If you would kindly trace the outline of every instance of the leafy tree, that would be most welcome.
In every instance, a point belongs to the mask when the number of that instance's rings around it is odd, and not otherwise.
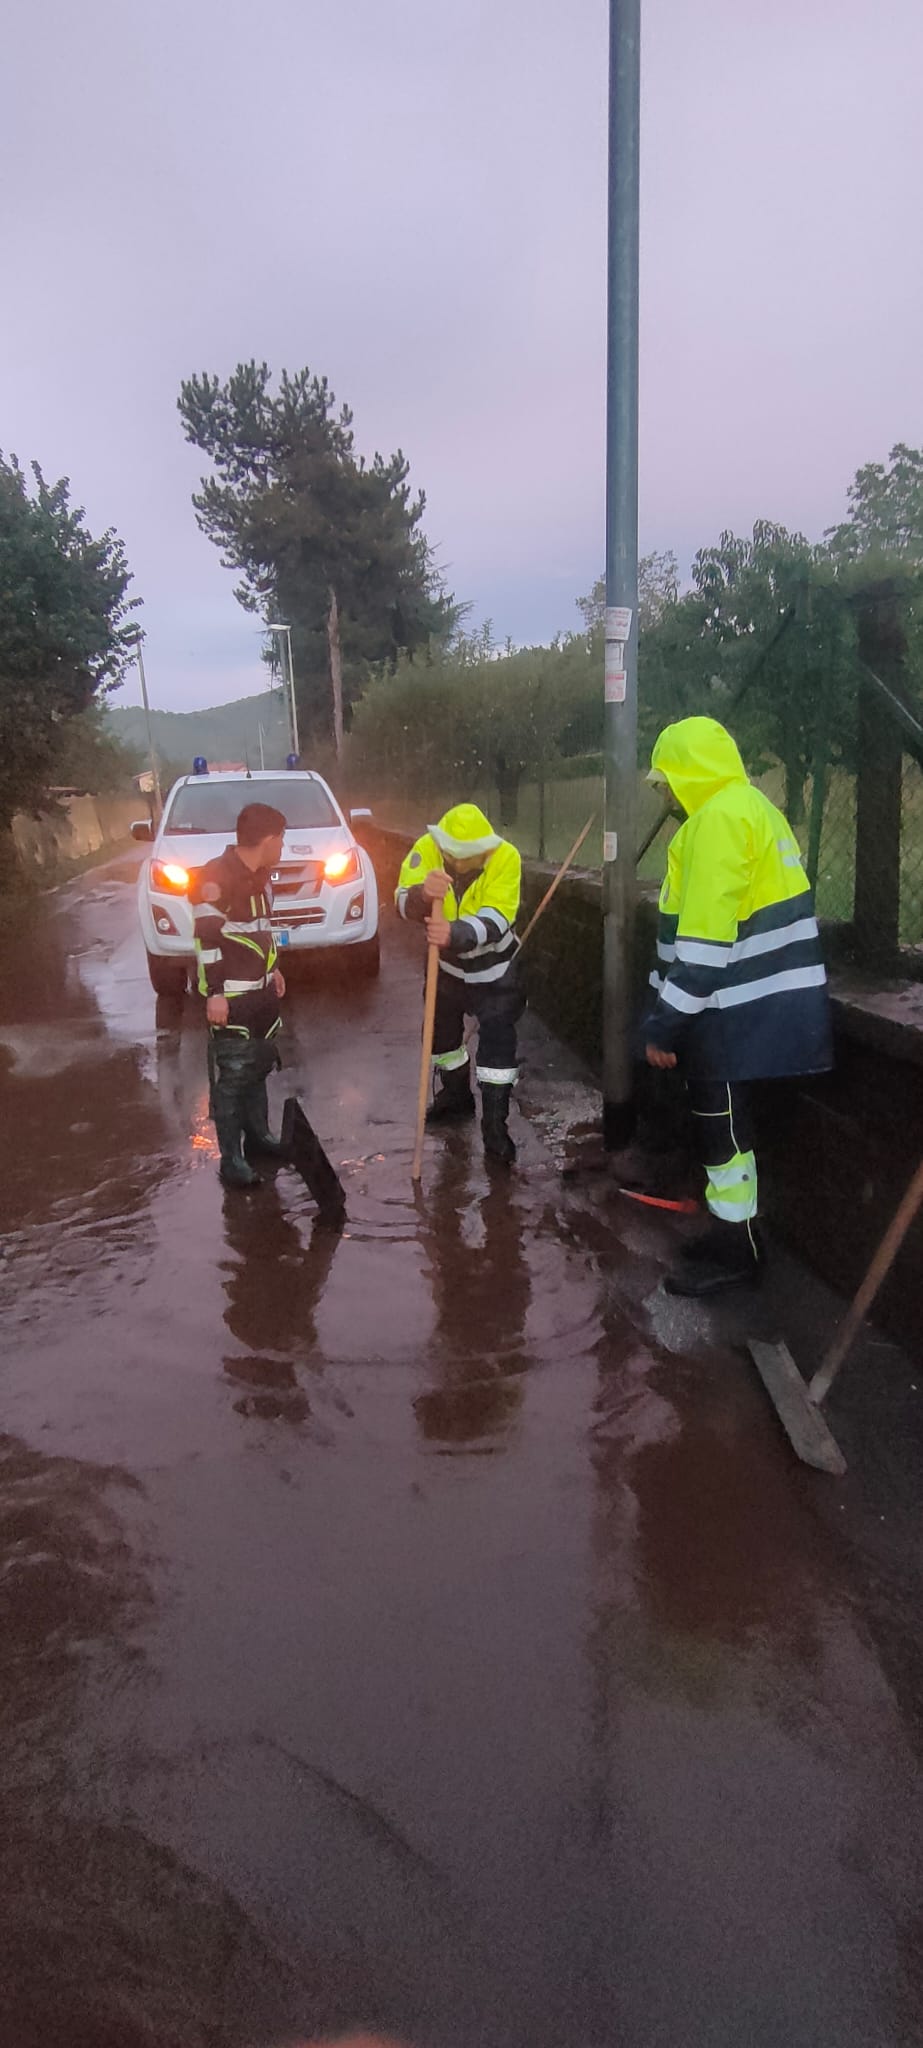
[[[103,796],[121,792],[130,793],[133,776],[146,766],[146,756],[142,749],[124,745],[105,725],[102,706],[94,703],[87,710],[56,725],[49,769],[49,781],[52,787],[68,787]]]
[[[207,374],[184,381],[178,403],[187,440],[208,456],[214,470],[193,500],[201,530],[220,548],[226,565],[243,572],[235,594],[245,609],[292,624],[299,703],[306,734],[315,740],[332,734],[339,752],[343,726],[372,666],[445,639],[461,615],[445,590],[421,524],[426,498],[411,493],[408,462],[400,449],[387,460],[377,453],[370,466],[356,454],[351,411],[337,405],[327,380],[304,370],[290,376],[285,370],[274,393],[267,364],[240,364],[225,384]]]
[[[378,786],[427,795],[497,789],[502,825],[515,824],[521,782],[551,776],[565,754],[600,740],[600,671],[586,636],[579,635],[547,647],[496,649],[488,626],[473,636],[457,635],[451,648],[434,651],[425,659],[402,659],[392,671],[380,671],[356,711],[349,746],[349,770],[354,777],[374,777]]]
[[[61,722],[75,719],[120,681],[131,654],[131,632],[126,623],[133,606],[126,595],[130,578],[122,543],[110,529],[97,541],[87,530],[82,509],[71,506],[68,479],[48,485],[37,463],[32,465],[32,491],[17,460],[0,456],[0,829],[7,826],[15,809],[38,805],[49,783],[57,780],[55,766]]]
[[[639,727],[647,748],[664,722],[695,712],[711,713],[732,727],[750,769],[759,773],[778,760],[784,769],[786,809],[797,830],[804,820],[806,784],[819,762],[853,764],[855,744],[855,623],[847,600],[850,580],[825,549],[771,521],[758,521],[749,537],[723,532],[717,544],[698,551],[692,567],[693,591],[666,611],[640,642]]]
[[[918,709],[923,705],[923,450],[899,443],[891,450],[888,465],[870,463],[858,471],[848,491],[849,518],[828,532],[829,551],[841,575],[844,589],[861,590],[862,585],[887,577],[892,581],[908,639],[905,684]]]
[[[923,455],[901,446],[893,451],[888,469],[873,464],[859,473],[850,491],[850,519],[822,545],[771,521],[758,521],[748,536],[727,531],[694,557],[691,591],[680,597],[675,556],[668,553],[645,557],[639,580],[639,748],[642,762],[662,725],[690,713],[712,713],[731,727],[753,773],[782,764],[785,806],[797,829],[805,829],[806,785],[814,781],[813,840],[816,857],[825,772],[832,766],[855,770],[857,747],[856,619],[883,567],[909,629],[908,677],[923,703],[923,613],[920,534]],[[353,760],[382,786],[424,791],[499,788],[502,824],[514,823],[519,784],[566,772],[568,760],[601,748],[603,735],[602,650],[606,590],[601,578],[579,603],[586,630],[546,648],[498,650],[488,628],[429,659],[400,662],[391,677],[378,679],[356,717]]]
[[[859,470],[848,490],[849,512],[847,519],[827,532],[831,554],[849,559],[878,554],[899,556],[907,561],[923,565],[923,450],[899,443],[891,450],[888,465],[870,463]]]
[[[602,736],[600,666],[588,637],[579,634],[546,646],[513,650],[479,670],[477,687],[469,699],[485,781],[499,792],[501,825],[516,824],[520,786],[525,781],[547,781],[565,756],[600,746]]]
[[[698,592],[692,591],[664,609],[659,619],[641,633],[639,643],[638,698],[639,749],[645,763],[659,732],[665,724],[684,716],[709,711],[720,717],[718,703],[726,693],[722,656],[705,631],[706,609]]]
[[[667,610],[679,600],[679,573],[677,559],[673,550],[649,553],[638,560],[638,620],[639,634],[659,624]],[[605,615],[605,577],[599,577],[588,595],[577,600],[578,608],[583,616],[586,632],[592,633],[603,628]]]
[[[848,682],[841,664],[832,680],[830,670],[833,649],[839,662],[840,612],[833,595],[834,578],[823,549],[772,521],[758,521],[747,538],[724,532],[716,546],[699,550],[693,564],[693,579],[703,612],[702,638],[711,657],[712,709],[731,723],[750,765],[759,770],[775,759],[782,763],[785,777],[785,808],[797,830],[804,817],[804,790],[822,737],[828,753],[836,738],[845,739],[845,723],[832,717],[831,687]],[[819,712],[828,731],[819,733]]]

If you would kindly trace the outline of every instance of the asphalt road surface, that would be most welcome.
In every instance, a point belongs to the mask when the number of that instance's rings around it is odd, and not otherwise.
[[[274,1107],[296,1090],[348,1188],[344,1235],[314,1232],[307,1190],[283,1168],[254,1197],[222,1193],[207,1110],[204,1020],[197,1000],[156,1016],[136,926],[131,858],[66,886],[5,926],[0,1028],[2,1367],[0,1371],[0,2040],[5,2048],[256,2048],[361,2023],[427,2048],[901,2048],[923,2041],[919,1483],[903,1420],[917,1394],[913,1363],[873,1343],[850,1385],[875,1368],[884,1392],[872,1421],[843,1395],[851,1472],[839,1483],[798,1469],[726,1327],[658,1290],[670,1228],[558,1176],[560,1133],[588,1110],[582,1077],[531,1022],[516,1173],[488,1175],[474,1128],[428,1141],[421,1197],[409,1187],[421,985],[414,935],[387,923],[381,983],[365,988],[319,973],[292,989]]]

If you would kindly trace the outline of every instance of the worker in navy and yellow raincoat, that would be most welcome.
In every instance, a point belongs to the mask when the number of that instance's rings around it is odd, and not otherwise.
[[[748,778],[736,744],[725,728],[709,717],[691,717],[666,727],[653,748],[651,780],[667,785],[688,816],[669,847],[667,876],[661,893],[655,1006],[642,1027],[647,1059],[655,1067],[678,1066],[686,1081],[700,1154],[707,1173],[706,1201],[713,1222],[708,1234],[686,1246],[686,1270],[670,1276],[666,1284],[672,1293],[706,1294],[757,1273],[761,1253],[757,1229],[757,1178],[749,1084],[758,1079],[819,1073],[833,1064],[829,1002],[813,899],[793,831],[784,816]]]
[[[464,1035],[465,1014],[476,1016],[479,1027],[477,1077],[481,1090],[483,1148],[490,1157],[509,1162],[516,1152],[507,1127],[511,1090],[517,1079],[517,1023],[525,1005],[518,970],[519,943],[515,931],[521,892],[521,860],[518,850],[495,833],[481,809],[464,802],[450,810],[418,840],[403,863],[395,898],[401,917],[424,926],[428,941],[440,947],[433,1058],[438,1089],[427,1115],[429,1124],[471,1116],[476,1112]]]

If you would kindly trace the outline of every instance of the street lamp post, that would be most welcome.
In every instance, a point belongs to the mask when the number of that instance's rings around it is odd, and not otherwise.
[[[298,726],[292,651],[291,625],[282,623],[271,623],[268,627],[269,632],[285,636],[285,644],[287,648],[289,703],[292,750],[295,755],[300,755],[300,746]],[[284,658],[280,656],[284,679],[285,664]]]
[[[163,812],[163,801],[160,776],[159,760],[153,737],[153,733],[142,651],[142,636],[139,630],[134,649],[139,673],[142,699],[145,718],[149,758],[158,818]]]
[[[640,29],[641,0],[610,0],[609,159],[605,678],[604,750],[605,772],[605,817],[603,871],[604,947],[603,1140],[608,1149],[617,1149],[630,1138],[633,1120],[633,962],[636,888],[637,796],[638,412]]]

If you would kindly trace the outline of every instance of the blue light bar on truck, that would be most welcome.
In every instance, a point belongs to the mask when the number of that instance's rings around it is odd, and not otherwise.
[[[195,775],[208,775],[208,767],[207,758],[200,756],[196,756],[193,761],[192,772]]]

